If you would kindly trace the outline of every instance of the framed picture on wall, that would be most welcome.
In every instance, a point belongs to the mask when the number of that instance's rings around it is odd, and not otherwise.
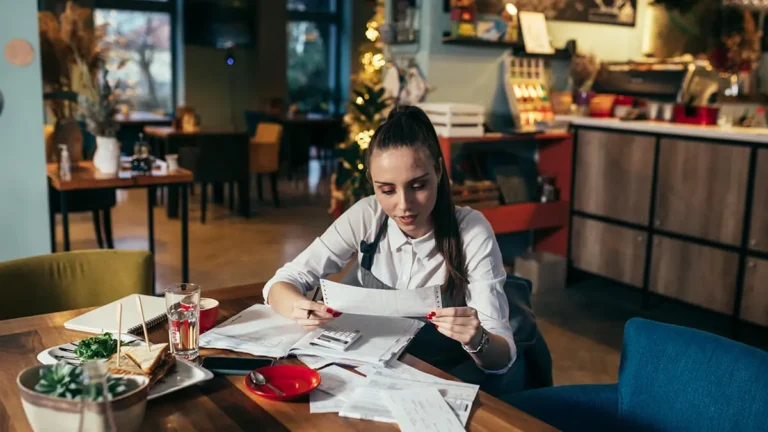
[[[569,21],[627,26],[634,26],[636,21],[637,7],[637,0],[551,0],[547,1],[539,0],[510,0],[519,11],[543,12],[548,21]],[[478,16],[499,15],[509,0],[475,0]],[[450,9],[450,0],[444,0],[444,9],[447,13]]]

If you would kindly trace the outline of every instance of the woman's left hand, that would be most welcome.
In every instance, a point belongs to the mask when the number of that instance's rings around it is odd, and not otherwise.
[[[473,348],[479,344],[482,334],[480,323],[475,309],[470,307],[454,307],[450,308],[441,308],[431,312],[427,315],[427,319],[433,323],[439,332],[450,338],[458,341],[464,345]]]

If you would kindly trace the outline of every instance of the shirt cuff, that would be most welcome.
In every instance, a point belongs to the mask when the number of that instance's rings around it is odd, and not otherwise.
[[[497,370],[490,370],[483,368],[479,365],[476,366],[487,374],[496,375],[501,375],[506,373],[512,366],[516,359],[517,353],[516,346],[514,342],[514,339],[500,332],[494,331],[494,329],[485,328],[489,334],[493,334],[501,337],[506,340],[509,346],[510,352],[510,362],[506,366],[501,369]]]

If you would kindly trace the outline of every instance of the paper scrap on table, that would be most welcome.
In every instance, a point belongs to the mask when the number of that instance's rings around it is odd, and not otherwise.
[[[425,317],[429,312],[442,307],[442,297],[440,285],[422,288],[405,290],[392,290],[364,288],[342,284],[322,279],[321,286],[324,304],[338,312],[362,315],[392,316],[405,317]]]
[[[298,359],[304,363],[308,367],[312,369],[319,369],[324,367],[335,362],[336,360],[323,357],[319,356],[309,355],[297,355]]]
[[[386,391],[382,393],[383,399],[402,432],[455,432],[464,431],[464,427],[436,388],[430,387],[428,388],[420,388],[404,391]]]
[[[367,378],[337,366],[330,366],[317,372],[321,375],[321,383],[316,390],[310,393],[310,413],[315,413],[338,412],[351,398],[356,388],[363,384]]]
[[[435,388],[440,391],[446,401],[463,425],[467,424],[472,405],[479,390],[479,386],[460,382],[456,382],[434,378],[407,377],[376,370],[373,374],[369,375],[364,383],[356,389],[348,403],[339,411],[339,415],[346,417],[394,423],[396,421],[388,406],[381,404],[383,391],[402,390],[412,390],[418,388]]]

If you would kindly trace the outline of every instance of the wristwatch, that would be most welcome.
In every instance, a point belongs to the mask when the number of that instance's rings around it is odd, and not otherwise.
[[[467,352],[471,354],[477,354],[482,352],[489,344],[490,340],[487,331],[481,326],[481,331],[482,333],[480,342],[476,348],[472,349],[467,346],[462,344],[463,349]]]

